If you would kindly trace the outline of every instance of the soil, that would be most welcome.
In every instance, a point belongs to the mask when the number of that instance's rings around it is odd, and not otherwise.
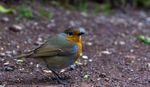
[[[76,11],[72,11],[59,7],[48,5],[44,5],[49,11],[53,12],[54,16],[50,19],[43,17],[35,17],[31,19],[25,18],[18,20],[16,14],[12,13],[8,14],[1,14],[0,20],[0,82],[0,86],[17,87],[31,87],[29,86],[38,87],[43,87],[47,86],[58,87],[63,87],[67,86],[72,87],[150,87],[150,45],[139,41],[136,38],[137,35],[143,35],[150,36],[150,13],[139,10],[129,10],[125,13],[117,10],[110,12],[110,14],[99,13],[95,15],[90,12],[85,13]],[[66,85],[58,84],[55,80],[48,78],[54,76],[50,73],[42,71],[44,70],[48,70],[44,63],[39,59],[27,58],[22,64],[13,57],[19,54],[27,51],[33,49],[43,42],[50,36],[52,36],[66,29],[69,25],[81,26],[85,28],[88,33],[83,36],[83,56],[78,60],[82,63],[78,67],[71,71],[67,71],[62,74],[70,77],[69,81],[71,81]],[[41,3],[32,3],[33,10]],[[21,28],[18,29],[11,26],[17,25]],[[8,22],[5,18],[9,18]]]

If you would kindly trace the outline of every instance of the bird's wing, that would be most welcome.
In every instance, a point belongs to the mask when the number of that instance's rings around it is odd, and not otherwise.
[[[69,55],[73,54],[77,51],[77,47],[76,44],[66,41],[66,39],[62,36],[57,36],[55,37],[47,39],[49,40],[47,41],[36,49],[34,51],[33,49],[33,54],[30,56],[35,57],[47,57],[48,55],[48,57],[52,56],[63,55]]]

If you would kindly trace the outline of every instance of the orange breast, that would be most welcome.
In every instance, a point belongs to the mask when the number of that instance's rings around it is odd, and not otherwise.
[[[77,42],[78,48],[76,60],[79,58],[82,53],[82,42],[79,42],[78,44]]]
[[[66,39],[70,41],[72,41],[76,43],[77,43],[78,47],[76,59],[74,60],[77,60],[80,56],[82,52],[82,40],[81,36],[75,35],[73,36],[67,36]]]

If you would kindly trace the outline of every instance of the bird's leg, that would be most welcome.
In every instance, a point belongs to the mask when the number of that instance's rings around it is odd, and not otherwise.
[[[61,77],[60,77],[58,73],[57,73],[53,70],[51,70],[55,76],[58,83],[66,85],[68,83],[64,81],[63,81]]]

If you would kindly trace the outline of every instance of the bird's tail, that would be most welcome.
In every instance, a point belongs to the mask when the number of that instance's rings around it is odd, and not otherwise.
[[[25,58],[29,57],[34,53],[31,52],[26,54],[21,54],[15,57],[17,59]]]

